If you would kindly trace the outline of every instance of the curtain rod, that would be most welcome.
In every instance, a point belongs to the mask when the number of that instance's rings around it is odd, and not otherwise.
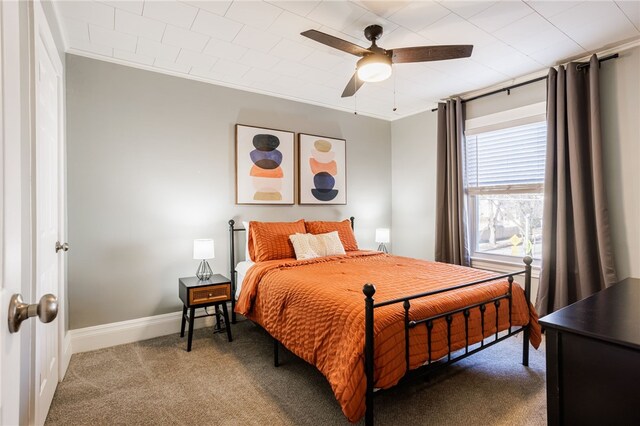
[[[509,86],[486,93],[482,94],[466,99],[462,99],[462,103],[468,102],[489,96],[504,92],[510,92],[510,90],[534,83],[539,81],[546,80],[549,76],[544,76],[536,78],[530,80]],[[619,58],[619,53],[615,53],[598,59],[600,63],[613,59]],[[590,63],[587,62],[577,64],[577,69],[581,69],[588,68]],[[435,108],[430,111],[434,112],[438,110],[438,108]]]

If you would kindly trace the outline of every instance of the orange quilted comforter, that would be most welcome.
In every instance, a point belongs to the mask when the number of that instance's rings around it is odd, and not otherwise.
[[[248,270],[235,310],[262,326],[292,352],[318,368],[327,378],[346,417],[353,423],[364,416],[366,386],[364,366],[364,296],[361,289],[366,282],[376,285],[375,301],[379,302],[490,277],[492,273],[475,269],[372,252],[358,251],[347,255],[300,261],[289,259],[260,262]],[[396,384],[406,371],[403,312],[402,303],[375,309],[374,332],[375,388],[387,388]],[[507,280],[501,280],[411,301],[410,319],[420,319],[459,308],[504,294],[509,290]],[[531,342],[537,349],[541,338],[536,311],[526,302],[522,288],[514,282],[513,289],[512,322],[513,326],[531,324]],[[410,369],[417,368],[428,360],[426,326],[418,326],[410,331]],[[434,321],[431,348],[433,361],[448,353],[446,323],[444,319]],[[464,317],[456,314],[452,323],[452,350],[465,347]],[[470,343],[480,341],[482,332],[479,309],[472,309],[469,322]],[[486,308],[484,333],[487,338],[495,333],[495,306],[491,303]],[[500,330],[508,329],[508,303],[503,299],[498,312]]]

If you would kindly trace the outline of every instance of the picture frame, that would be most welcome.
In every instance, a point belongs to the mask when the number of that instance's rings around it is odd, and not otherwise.
[[[295,133],[290,131],[236,124],[236,204],[255,205],[294,205],[295,199]]]
[[[346,153],[346,140],[310,134],[298,133],[298,202],[302,205],[343,205],[347,204]]]

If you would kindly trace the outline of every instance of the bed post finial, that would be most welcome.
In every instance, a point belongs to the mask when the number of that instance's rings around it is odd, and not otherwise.
[[[351,224],[352,230],[354,230],[354,221],[355,219],[352,215],[349,219]]]
[[[233,229],[235,224],[235,222],[232,218],[228,223],[231,229]]]
[[[532,264],[533,260],[530,256],[526,256],[522,259],[525,264],[525,299],[527,304],[530,305],[531,282],[531,278]],[[523,356],[522,363],[524,366],[528,366],[529,360],[529,344],[530,326],[529,324],[524,327],[523,344]]]
[[[363,292],[365,296],[365,363],[366,385],[366,401],[365,424],[368,426],[373,425],[373,418],[374,408],[373,404],[374,382],[374,301],[373,297],[376,291],[375,285],[367,283],[363,288]]]
[[[376,289],[374,285],[372,284],[367,284],[369,283],[365,284],[363,288],[363,292],[367,298],[367,299],[372,298],[376,291]]]
[[[525,292],[526,300],[529,304],[530,299],[531,285],[531,276],[532,264],[533,260],[530,256],[526,256],[522,259],[525,264]]]

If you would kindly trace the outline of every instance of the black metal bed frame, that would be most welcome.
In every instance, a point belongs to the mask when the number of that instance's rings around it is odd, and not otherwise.
[[[235,310],[236,296],[236,285],[237,275],[235,259],[235,232],[244,232],[247,230],[243,228],[235,228],[235,222],[232,218],[228,223],[229,224],[230,242],[230,269],[231,291],[232,295],[231,299],[232,317],[231,323],[236,324],[236,314]]]
[[[377,288],[372,284],[366,283],[362,289],[365,296],[365,351],[366,401],[365,425],[374,425],[374,407],[373,398],[376,393],[374,385],[374,312],[376,308],[398,304],[402,304],[404,312],[405,354],[406,372],[399,383],[405,382],[443,368],[478,352],[523,331],[523,345],[522,364],[528,367],[529,357],[529,324],[514,328],[512,324],[512,291],[514,276],[525,274],[525,301],[529,302],[531,289],[531,271],[532,257],[526,256],[523,260],[525,266],[523,270],[458,285],[449,288],[420,293],[390,300],[375,303],[374,296]],[[507,293],[483,301],[425,318],[410,320],[411,301],[505,278],[509,284]],[[410,330],[423,324],[427,327],[428,360],[420,367],[410,370]],[[431,341],[433,325],[436,320],[444,320],[447,325],[448,354],[443,357],[433,361],[431,351]],[[246,231],[242,228],[236,229],[234,220],[229,220],[230,242],[230,267],[232,290],[232,323],[236,323],[235,306],[235,299],[237,272],[235,268],[235,256],[234,233]],[[462,315],[465,322],[465,347],[452,352],[451,325],[455,315]],[[481,341],[469,343],[469,317],[472,309],[478,309],[481,317]],[[484,342],[491,337],[485,337],[485,317],[486,307],[492,303],[495,307],[495,334],[492,341]],[[503,299],[508,301],[509,315],[509,326],[506,334],[500,335],[499,326],[499,308]],[[279,367],[278,347],[279,342],[274,337],[274,366]],[[354,217],[350,217],[352,230],[354,227]],[[470,350],[469,345],[479,345]]]
[[[521,332],[524,334],[522,362],[524,366],[528,366],[529,352],[529,338],[530,330],[528,324],[514,329],[512,323],[512,291],[514,276],[524,274],[525,278],[525,298],[528,304],[530,295],[531,283],[531,269],[532,257],[526,256],[523,260],[525,264],[524,270],[458,285],[444,289],[435,290],[377,303],[374,302],[375,286],[371,284],[364,284],[363,291],[365,298],[365,372],[367,385],[366,390],[366,402],[365,425],[373,425],[374,413],[374,312],[376,308],[402,303],[404,311],[405,355],[406,372],[401,381],[406,381],[432,372],[454,363]],[[484,301],[422,319],[410,320],[409,312],[412,300],[444,293],[505,278],[507,278],[509,284],[507,293]],[[424,365],[416,369],[410,370],[409,366],[410,354],[410,330],[422,324],[426,325],[427,333],[428,359]],[[434,321],[443,319],[447,323],[448,355],[437,360],[432,360],[431,347],[431,340]],[[451,325],[455,315],[463,315],[465,323],[465,349],[452,352]],[[469,317],[472,309],[478,309],[481,316],[481,330],[482,340],[471,344],[480,345],[469,351]],[[492,303],[495,307],[495,333],[493,341],[485,342],[489,337],[485,338],[485,315],[486,307]],[[500,335],[499,326],[499,309],[502,299],[507,299],[509,310],[509,326],[506,334]],[[462,352],[455,356],[451,356],[455,352]]]

